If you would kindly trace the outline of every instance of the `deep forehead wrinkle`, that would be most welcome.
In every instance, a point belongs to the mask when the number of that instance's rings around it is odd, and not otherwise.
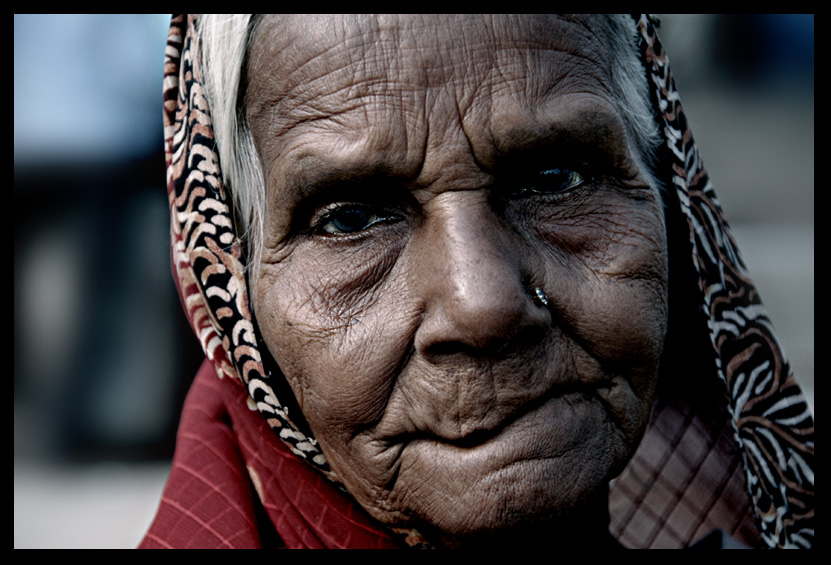
[[[535,84],[522,84],[522,95],[531,98],[566,83],[575,90],[584,82],[608,82],[608,67],[603,38],[606,32],[601,20],[563,19],[550,16],[407,16],[286,16],[266,17],[257,25],[253,41],[258,46],[249,62],[248,75],[264,78],[276,73],[279,79],[271,81],[269,95],[246,100],[249,120],[266,118],[283,122],[283,127],[360,107],[361,99],[385,94],[393,85],[398,92],[432,86],[440,87],[453,80],[467,88],[456,94],[461,109],[467,106],[475,93],[471,83],[480,88],[510,88],[517,78],[541,77]],[[562,61],[562,51],[571,56],[569,60]],[[461,80],[472,75],[476,80]]]

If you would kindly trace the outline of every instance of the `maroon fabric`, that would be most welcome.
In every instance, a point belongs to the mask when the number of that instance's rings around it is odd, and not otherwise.
[[[402,546],[375,522],[354,502],[321,474],[293,455],[274,433],[256,409],[249,408],[248,395],[237,379],[217,377],[212,363],[205,361],[190,390],[182,416],[172,468],[156,517],[140,548],[252,548],[273,547],[300,548],[397,548]]]

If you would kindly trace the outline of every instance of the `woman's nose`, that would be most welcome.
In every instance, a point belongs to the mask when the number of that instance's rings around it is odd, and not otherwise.
[[[535,300],[535,283],[541,280],[533,271],[527,248],[520,235],[508,226],[490,206],[483,191],[445,193],[436,197],[422,226],[415,252],[417,275],[423,284],[424,316],[416,337],[416,350],[427,358],[441,354],[460,353],[481,356],[498,354],[507,347],[520,341],[539,339],[551,323],[550,313],[539,299]]]

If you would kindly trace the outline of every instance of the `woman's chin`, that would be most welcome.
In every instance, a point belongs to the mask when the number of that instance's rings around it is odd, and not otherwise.
[[[595,520],[597,513],[605,515],[607,485],[628,458],[631,448],[614,424],[603,403],[579,393],[552,398],[479,442],[446,441],[432,436],[411,440],[398,451],[394,480],[377,488],[348,485],[361,503],[376,519],[393,526],[415,526],[423,524],[455,540],[479,539],[483,536],[512,536],[516,531],[554,522]],[[599,495],[603,504],[595,504]]]

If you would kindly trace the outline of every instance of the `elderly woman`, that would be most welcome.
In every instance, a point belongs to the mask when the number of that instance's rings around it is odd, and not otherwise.
[[[420,16],[344,16],[176,17],[171,28],[165,79],[166,130],[174,264],[183,303],[208,356],[185,404],[174,466],[157,516],[144,547],[482,547],[490,545],[571,543],[589,547],[682,547],[716,529],[734,544],[809,547],[813,537],[813,423],[727,230],[684,121],[663,51],[648,17]]]

